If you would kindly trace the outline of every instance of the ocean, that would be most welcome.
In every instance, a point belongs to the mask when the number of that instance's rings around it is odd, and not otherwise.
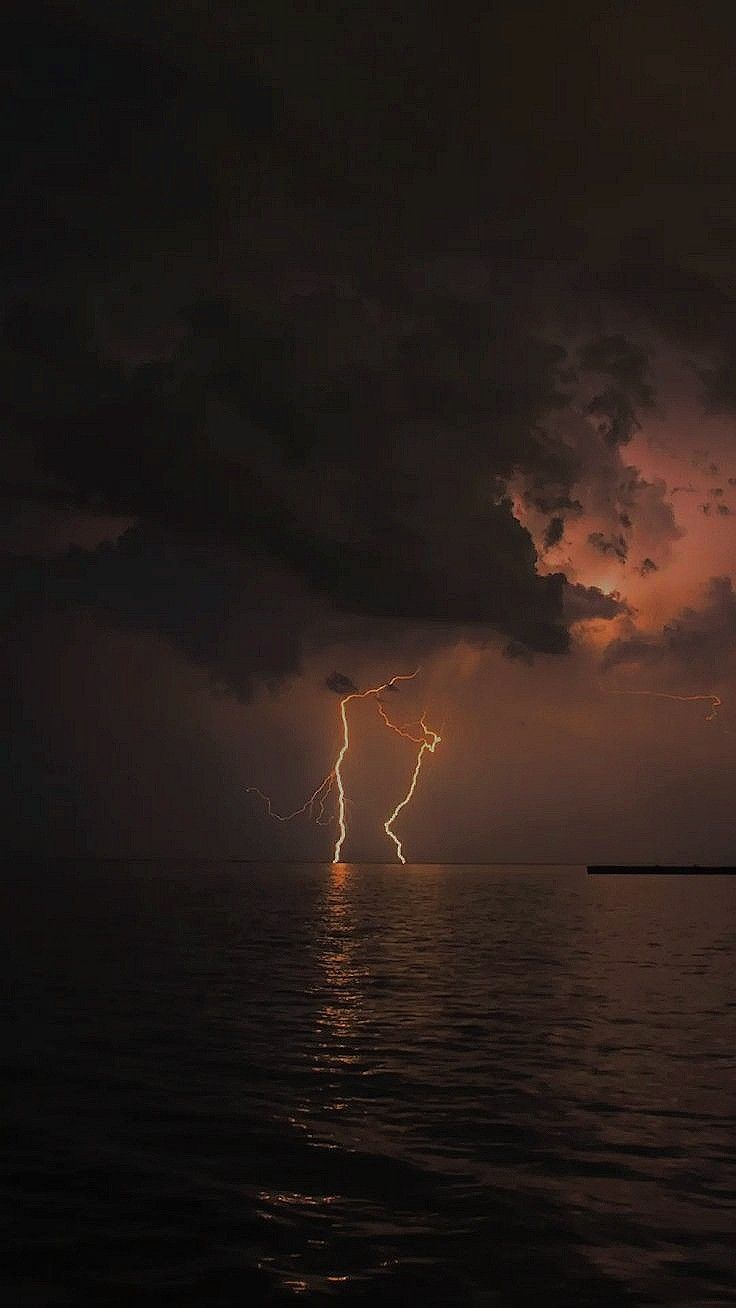
[[[1,1030],[3,1243],[0,1301],[14,1308],[43,1306],[313,1304],[533,1305],[736,1304],[736,878],[587,877],[583,868],[66,862],[9,865],[2,883],[4,997]]]

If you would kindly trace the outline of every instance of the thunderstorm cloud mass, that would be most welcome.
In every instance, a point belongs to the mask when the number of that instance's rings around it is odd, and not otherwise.
[[[9,4],[1,59],[5,94],[0,308],[3,668],[12,690],[3,823],[10,848],[28,852],[327,857],[335,837],[307,815],[281,827],[245,791],[256,784],[291,812],[329,770],[341,742],[338,700],[422,666],[391,700],[391,720],[443,738],[399,820],[417,859],[728,862],[732,848],[736,502],[736,190],[729,171],[736,94],[722,25],[691,5],[556,8],[536,2],[494,10],[358,7],[346,26],[342,6],[280,3],[206,4],[44,5]],[[387,730],[374,702],[353,702],[346,788],[354,803],[348,852],[371,859],[395,857],[384,820],[408,789],[418,749]],[[696,699],[719,697],[718,716]]]

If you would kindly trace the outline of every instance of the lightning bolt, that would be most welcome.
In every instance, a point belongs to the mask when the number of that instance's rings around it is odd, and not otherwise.
[[[264,802],[268,816],[280,822],[289,822],[301,815],[307,814],[319,824],[325,825],[334,819],[325,817],[325,804],[335,788],[337,793],[337,819],[339,828],[333,852],[333,864],[340,863],[341,852],[347,835],[346,812],[347,799],[341,768],[350,747],[350,733],[348,717],[348,705],[352,700],[372,698],[376,700],[381,717],[389,728],[420,746],[417,764],[410,791],[395,811],[385,828],[396,845],[400,861],[405,863],[400,843],[388,827],[395,817],[410,800],[415,788],[424,752],[429,748],[433,753],[440,736],[427,729],[422,718],[422,737],[410,736],[408,729],[399,727],[391,722],[379,698],[381,694],[395,686],[398,682],[412,680],[419,674],[418,667],[413,673],[396,675],[380,685],[363,691],[352,691],[340,700],[340,718],[342,726],[342,742],[332,768],[309,798],[298,808],[285,816],[276,812],[269,797],[256,786],[247,787],[246,792],[257,794]]]
[[[398,681],[411,680],[418,675],[419,668],[412,674],[403,675],[398,674],[382,685],[362,692],[353,692],[345,696],[340,703],[340,711],[343,728],[343,741],[333,769],[333,774],[337,785],[338,797],[338,816],[339,832],[335,845],[333,856],[333,864],[339,863],[341,852],[347,833],[345,822],[345,794],[342,776],[342,764],[349,749],[349,730],[347,712],[347,706],[353,699],[362,699],[373,696],[377,699],[380,694],[395,685]]]
[[[409,788],[405,796],[396,806],[393,812],[384,824],[384,829],[387,835],[394,843],[399,861],[405,865],[406,860],[403,854],[402,843],[392,829],[394,823],[399,814],[408,804],[414,795],[424,756],[426,752],[434,753],[437,745],[441,742],[441,737],[438,733],[427,727],[424,714],[421,720],[421,726],[423,735],[420,739],[410,735],[407,729],[398,727],[389,720],[382,706],[379,705],[379,710],[387,725],[399,734],[420,745],[413,774]]]
[[[268,816],[280,822],[286,823],[303,814],[309,812],[310,817],[314,817],[315,804],[320,806],[316,820],[320,824],[323,820],[325,803],[332,789],[334,782],[334,775],[331,771],[323,780],[307,801],[299,808],[286,815],[282,815],[273,810],[271,798],[257,787],[253,786],[246,787],[246,793],[255,793],[264,801]]]
[[[387,726],[402,737],[420,745],[423,743],[426,733],[420,736],[412,736],[409,730],[410,724],[400,727],[392,722],[389,718],[381,701],[378,699],[377,704],[380,715]]]
[[[616,689],[609,689],[608,693],[614,694],[647,696],[658,697],[681,702],[705,701],[711,703],[711,709],[704,721],[713,721],[717,716],[717,712],[722,704],[721,698],[715,694],[702,694],[682,695],[654,690]]]

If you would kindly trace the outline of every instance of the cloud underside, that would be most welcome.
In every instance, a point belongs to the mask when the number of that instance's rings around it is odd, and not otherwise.
[[[545,550],[563,542],[566,518],[591,512],[586,487],[611,506],[609,523],[591,525],[591,547],[624,561],[638,516],[664,544],[678,534],[665,492],[628,465],[625,450],[656,400],[648,371],[650,334],[711,353],[699,381],[711,407],[732,405],[733,315],[713,276],[688,262],[697,214],[670,214],[670,192],[645,187],[636,231],[602,230],[600,202],[573,216],[556,199],[567,137],[556,131],[552,153],[517,107],[501,131],[505,59],[484,83],[488,114],[464,101],[469,162],[454,130],[446,64],[426,32],[415,41],[411,75],[358,16],[348,80],[324,51],[341,44],[341,27],[325,11],[303,52],[302,21],[222,16],[236,28],[228,53],[154,25],[142,42],[133,17],[115,24],[81,6],[77,19],[15,9],[5,50],[7,163],[4,181],[1,398],[7,441],[2,467],[4,494],[68,513],[135,521],[117,541],[40,558],[5,558],[6,602],[14,615],[33,605],[86,607],[136,630],[155,632],[242,695],[258,680],[297,671],[306,639],[317,640],[329,614],[432,626],[439,643],[460,627],[498,635],[512,657],[567,652],[574,622],[622,616],[624,601],[540,572],[532,537],[513,514],[512,483],[542,518]],[[604,115],[596,143],[576,154],[599,201],[618,146]],[[651,247],[665,199],[670,217],[666,250]],[[645,184],[651,160],[636,144],[629,165]],[[592,88],[571,81],[570,122]],[[538,223],[538,195],[551,197],[545,223]]]

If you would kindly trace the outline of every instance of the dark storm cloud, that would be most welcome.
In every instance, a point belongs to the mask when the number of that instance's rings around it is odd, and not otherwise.
[[[568,623],[573,623],[596,619],[610,620],[632,612],[627,604],[617,592],[606,594],[597,587],[577,583],[566,585],[564,593],[564,610]]]
[[[566,401],[556,376],[566,352],[532,331],[512,270],[502,264],[481,301],[461,298],[454,271],[407,259],[383,273],[353,242],[348,276],[338,278],[295,245],[280,250],[285,267],[246,276],[226,298],[219,289],[215,254],[234,188],[254,171],[258,186],[281,186],[262,174],[264,141],[277,158],[286,138],[273,139],[273,96],[260,77],[168,54],[67,19],[39,27],[29,18],[16,20],[4,55],[12,108],[23,129],[8,171],[5,256],[16,258],[3,316],[1,369],[5,420],[33,452],[34,476],[19,483],[5,466],[5,490],[80,510],[137,518],[187,566],[191,538],[248,568],[284,568],[343,611],[414,621],[485,624],[538,649],[560,654],[569,644],[562,611],[562,577],[538,577],[534,547],[503,492],[504,479],[520,469],[533,484],[569,486],[573,473],[569,453],[548,440],[539,419]],[[191,585],[198,657],[216,648],[222,632],[192,562]],[[126,555],[125,610],[132,622],[137,582],[142,628],[161,613],[146,592],[148,574]],[[103,563],[97,551],[79,565],[84,602],[106,607],[104,566],[119,567],[123,551]],[[162,631],[187,650],[194,641],[171,615],[161,615]],[[144,285],[129,287],[128,260],[143,271]],[[243,241],[253,240],[254,206],[243,218]],[[195,230],[199,246],[189,260],[179,257]],[[166,576],[156,546],[149,576]],[[50,566],[49,595],[59,580]],[[294,663],[278,657],[274,671]]]
[[[641,346],[619,334],[600,337],[588,343],[580,350],[580,363],[586,370],[599,373],[610,378],[627,398],[643,407],[653,405],[654,393],[648,379],[649,353]]]
[[[553,513],[558,510],[564,510],[573,515],[578,516],[583,513],[583,506],[580,500],[571,498],[570,493],[564,490],[543,489],[537,485],[524,491],[524,501],[544,514]]]
[[[37,455],[74,506],[143,518],[160,530],[199,534],[247,557],[289,568],[344,610],[408,620],[487,623],[553,653],[567,648],[560,603],[562,577],[537,577],[532,540],[515,519],[510,501],[496,489],[499,467],[510,470],[514,453],[510,425],[522,437],[538,400],[516,395],[508,421],[500,414],[501,449],[483,448],[477,435],[442,421],[429,425],[414,404],[398,410],[370,395],[364,379],[303,365],[301,328],[284,319],[273,325],[217,302],[187,312],[183,333],[166,358],[130,368],[100,357],[75,321],[18,304],[5,316],[3,376],[16,430],[33,442]],[[534,437],[517,451],[526,461],[534,458]],[[386,371],[373,375],[372,387],[380,392]]]
[[[588,535],[588,543],[599,552],[604,555],[613,555],[623,562],[627,559],[628,547],[626,539],[622,534],[616,537],[607,538],[603,532],[597,531]]]
[[[548,550],[560,543],[564,535],[564,519],[559,516],[555,516],[550,519],[544,533],[544,547]]]
[[[96,613],[112,627],[160,636],[192,663],[208,670],[215,684],[248,698],[255,680],[269,681],[298,672],[302,656],[302,631],[317,620],[316,609],[291,576],[275,568],[255,567],[237,554],[196,535],[172,534],[147,528],[131,528],[114,543],[103,543],[91,550],[73,548],[52,559],[0,558],[5,616],[13,626],[45,611]]]
[[[637,414],[638,410],[653,406],[654,393],[647,379],[648,355],[644,349],[621,335],[599,337],[583,348],[580,357],[581,364],[588,371],[601,374],[613,382],[590,400],[586,411],[599,421],[599,431],[606,443],[614,447],[627,444],[641,426]]]
[[[735,321],[731,294],[720,285],[718,275],[708,274],[697,265],[710,239],[704,228],[710,217],[710,188],[707,181],[700,196],[696,182],[675,178],[641,197],[641,210],[648,209],[651,223],[668,222],[666,240],[658,242],[656,233],[637,232],[635,221],[622,244],[623,255],[579,273],[574,289],[587,305],[615,305],[626,314],[628,325],[645,324],[655,328],[664,338],[692,351],[704,349],[715,358],[729,355],[729,337]],[[693,374],[700,377],[704,398],[713,412],[730,406],[729,384],[731,361],[711,367],[696,367]],[[699,196],[703,212],[693,216],[686,205],[682,214],[673,214],[672,207],[679,196]],[[672,257],[664,259],[659,246],[667,243]],[[693,466],[703,467],[703,455],[693,460]],[[714,463],[709,470],[716,476],[718,468]]]
[[[244,148],[253,156],[272,135],[274,116],[271,91],[251,69],[206,68],[190,58],[172,57],[134,31],[119,36],[94,20],[86,24],[60,5],[14,5],[3,28],[2,70],[6,117],[3,131],[4,187],[0,262],[9,281],[24,284],[44,278],[50,293],[78,296],[74,278],[81,277],[89,294],[93,277],[109,273],[110,263],[146,254],[159,262],[167,253],[174,268],[182,248],[209,240],[224,178],[217,166],[225,153]],[[161,268],[152,270],[160,282]]]
[[[294,5],[223,6],[218,10],[130,5],[124,13],[81,3],[76,10],[14,6],[3,51],[8,146],[2,217],[5,292],[1,375],[4,424],[29,455],[30,471],[5,462],[5,492],[79,511],[138,519],[145,566],[126,542],[46,567],[49,603],[65,586],[75,601],[163,635],[241,690],[272,661],[275,674],[298,665],[300,634],[321,602],[348,615],[494,628],[512,643],[556,654],[570,646],[563,576],[538,576],[532,539],[514,516],[507,482],[520,479],[526,501],[548,515],[580,514],[581,450],[551,432],[581,378],[588,383],[588,414],[604,453],[625,447],[652,400],[646,348],[627,334],[593,329],[573,361],[549,331],[560,291],[581,282],[576,261],[595,251],[595,296],[585,289],[586,316],[608,297],[651,317],[670,292],[663,259],[638,283],[629,257],[600,266],[599,236],[561,193],[590,193],[594,213],[624,157],[632,179],[649,177],[660,124],[620,145],[621,114],[605,101],[588,49],[615,72],[634,37],[535,6],[541,53],[529,49],[526,21],[479,16],[476,44],[457,15],[435,26],[410,6],[391,19],[356,12],[348,25],[335,5],[309,16]],[[271,573],[287,592],[263,629],[236,664],[234,631],[247,625],[235,593],[245,575],[246,609]],[[632,501],[667,533],[666,514],[635,470],[618,508],[634,521]],[[668,86],[666,49],[650,72],[660,91]],[[599,548],[625,556],[626,540],[599,534]],[[685,330],[676,310],[664,309],[658,325]],[[715,324],[730,322],[725,301]],[[190,614],[179,612],[189,585]]]
[[[342,696],[352,693],[359,693],[358,688],[350,677],[342,673],[335,671],[326,678],[325,683],[325,687],[331,691]]]
[[[203,810],[196,848],[208,854],[209,812],[230,823],[238,788],[222,804],[222,761],[186,730],[199,668],[244,698],[260,683],[297,672],[305,653],[364,669],[366,649],[417,654],[455,638],[498,641],[519,658],[568,649],[575,622],[626,618],[625,600],[539,573],[532,539],[513,514],[519,502],[541,536],[554,517],[627,543],[663,566],[676,529],[664,488],[624,465],[652,404],[650,365],[662,341],[685,349],[711,406],[731,404],[735,369],[734,244],[732,16],[671,0],[655,7],[530,3],[467,7],[304,5],[291,0],[102,4],[98,0],[10,1],[4,6],[0,314],[0,490],[24,505],[3,537],[3,602],[17,632],[15,674],[35,659],[45,672],[16,714],[16,756],[42,756],[30,729],[63,700],[57,746],[41,784],[30,767],[21,825],[39,809],[44,785],[50,813],[68,808],[53,792],[72,726],[84,739],[83,759],[108,758],[115,779],[119,730],[134,724],[128,776],[151,763],[139,793],[127,782],[110,806],[103,776],[68,782],[84,834],[96,785],[101,837],[128,825],[131,849],[145,842],[145,798],[169,774],[178,782],[162,828],[193,838],[192,806]],[[111,672],[85,697],[86,675],[109,646]],[[123,711],[100,722],[99,703],[121,680]],[[60,625],[82,631],[59,672]],[[49,848],[56,848],[64,816],[49,823]],[[105,757],[93,747],[103,733],[116,742]],[[170,672],[173,702],[157,711]]]
[[[730,355],[724,362],[715,367],[698,369],[698,375],[702,383],[704,396],[708,411],[712,413],[732,413],[736,411],[736,357]],[[707,470],[717,476],[719,469],[714,463]]]

